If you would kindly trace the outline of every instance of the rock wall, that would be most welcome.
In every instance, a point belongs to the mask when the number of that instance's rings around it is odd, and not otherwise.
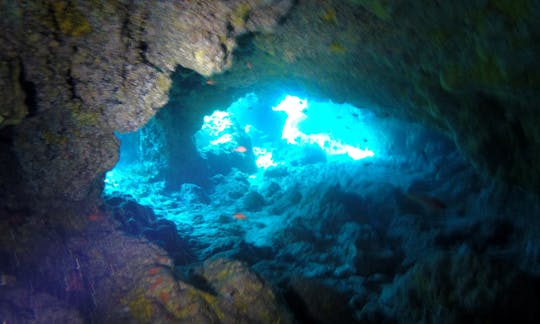
[[[273,34],[252,34],[244,38],[235,54],[233,65],[227,73],[213,76],[211,85],[199,85],[195,94],[183,93],[170,107],[188,107],[192,110],[208,112],[209,105],[220,98],[224,102],[231,102],[231,96],[239,96],[251,91],[278,96],[285,92],[351,103],[377,111],[382,116],[390,115],[418,121],[440,130],[453,139],[471,163],[486,176],[495,177],[505,184],[515,185],[538,192],[540,188],[540,170],[536,162],[540,156],[540,133],[535,126],[539,121],[537,93],[540,85],[535,59],[539,54],[539,4],[533,1],[507,1],[503,0],[443,2],[437,1],[317,1],[299,0]]]
[[[0,119],[2,150],[9,153],[1,162],[14,167],[2,171],[2,195],[8,197],[17,186],[17,196],[23,193],[36,202],[50,199],[79,200],[92,193],[99,194],[102,175],[117,162],[118,144],[112,131],[127,132],[140,128],[167,102],[172,73],[178,66],[198,72],[200,84],[193,88],[193,78],[179,78],[174,88],[186,88],[170,104],[186,123],[173,126],[179,136],[192,135],[194,121],[209,109],[209,104],[251,91],[291,90],[372,108],[382,114],[389,114],[424,122],[449,134],[478,169],[507,183],[536,191],[540,190],[540,132],[536,129],[540,116],[537,112],[539,80],[535,60],[539,51],[539,3],[527,0],[499,0],[446,3],[427,1],[298,1],[291,11],[292,2],[285,0],[190,1],[174,2],[83,1],[3,2],[0,68],[2,77]]]
[[[161,318],[199,321],[249,322],[264,315],[270,321],[287,321],[268,286],[240,264],[216,260],[205,263],[199,274],[224,296],[220,299],[175,279],[168,256],[148,241],[124,235],[108,216],[82,204],[63,209],[67,202],[99,199],[104,173],[116,164],[119,144],[113,131],[128,132],[142,127],[174,95],[167,108],[179,122],[166,124],[181,139],[195,131],[197,120],[212,107],[210,103],[224,103],[248,91],[259,91],[269,99],[274,91],[290,91],[368,106],[382,115],[393,115],[426,123],[452,137],[476,168],[509,184],[540,192],[540,133],[537,95],[540,81],[536,60],[540,50],[540,3],[529,0],[475,0],[454,2],[395,0],[296,0],[294,8],[289,0],[114,1],[50,0],[42,1],[2,1],[0,27],[0,232],[3,285],[12,290],[4,298],[27,295],[14,290],[28,281],[32,290],[49,293],[38,299],[45,307],[34,314],[47,314],[67,300],[85,309],[97,310],[99,319],[148,321]],[[4,304],[10,318],[18,319],[19,301]],[[396,298],[409,292],[426,295],[419,287],[403,285]],[[532,243],[526,245],[533,265],[537,265],[538,247]],[[253,291],[269,297],[250,309]],[[72,309],[54,318],[82,320]],[[438,264],[427,264],[422,270],[427,276],[438,271]],[[241,281],[248,283],[241,290],[233,291]],[[536,213],[529,210],[511,210],[519,214]],[[173,91],[171,73],[177,71]],[[181,161],[184,156],[180,151],[174,158]],[[181,74],[196,71],[187,78]]]
[[[1,196],[12,197],[5,202],[12,209],[17,209],[17,200],[24,194],[35,203],[54,200],[79,201],[92,193],[99,194],[103,174],[114,166],[118,158],[118,143],[112,131],[126,132],[136,130],[147,122],[167,101],[167,94],[171,85],[170,74],[179,64],[205,75],[221,72],[231,64],[231,54],[236,45],[235,36],[248,31],[269,30],[290,7],[290,1],[198,1],[194,2],[128,1],[52,1],[3,2],[0,8],[4,18],[0,26],[2,33],[1,38],[0,71],[2,82],[2,104],[0,110],[0,125],[3,151],[11,153],[1,158],[5,164],[13,166],[16,170],[2,169],[0,178],[5,179]],[[18,176],[11,176],[15,170]]]

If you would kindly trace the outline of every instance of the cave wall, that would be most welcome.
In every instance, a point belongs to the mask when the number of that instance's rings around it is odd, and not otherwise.
[[[170,101],[171,107],[180,106],[207,113],[217,100],[228,103],[250,91],[255,91],[267,98],[286,92],[317,98],[349,103],[376,111],[381,116],[392,116],[421,122],[443,132],[454,141],[469,161],[484,175],[498,180],[503,187],[516,186],[536,192],[540,192],[540,168],[537,161],[540,157],[540,133],[536,127],[540,118],[537,93],[540,85],[535,58],[539,56],[540,4],[529,0],[452,1],[379,1],[363,0],[337,1],[316,1],[300,0],[272,34],[255,33],[243,38],[238,42],[243,45],[236,50],[232,67],[225,73],[212,76],[212,85],[201,84],[194,94],[186,93]]]
[[[104,173],[113,167],[118,158],[118,143],[112,131],[126,132],[134,131],[146,123],[167,101],[171,83],[170,74],[178,64],[204,75],[221,72],[231,64],[236,35],[250,31],[262,30],[269,31],[276,22],[290,7],[290,1],[183,1],[173,2],[151,1],[51,1],[2,2],[0,71],[3,84],[1,91],[0,126],[3,152],[10,152],[2,157],[2,162],[12,168],[2,168],[0,176],[3,181],[1,194],[6,206],[14,210],[31,200],[37,209],[53,202],[79,201],[93,193],[98,197]]]
[[[177,136],[191,135],[198,119],[220,101],[229,103],[234,97],[248,91],[295,90],[307,95],[347,102],[372,109],[381,114],[417,120],[441,130],[451,137],[479,170],[504,182],[536,191],[540,191],[540,137],[537,93],[540,81],[535,59],[539,56],[540,4],[529,0],[461,1],[457,2],[400,0],[298,1],[277,0],[195,1],[51,1],[2,2],[0,69],[1,80],[0,133],[2,157],[0,196],[10,208],[16,208],[23,196],[36,203],[82,199],[90,194],[99,195],[103,174],[117,162],[119,144],[112,133],[133,131],[145,124],[168,100],[172,72],[179,66],[198,73],[197,86],[193,87],[193,77],[175,81],[169,108],[185,122],[174,126]]]

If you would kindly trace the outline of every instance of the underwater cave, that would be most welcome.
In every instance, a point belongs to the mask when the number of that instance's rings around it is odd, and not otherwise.
[[[540,30],[540,4],[530,1],[458,1],[453,3],[402,1],[327,0],[75,1],[1,2],[0,118],[0,323],[539,323],[540,317],[540,132],[538,65]]]

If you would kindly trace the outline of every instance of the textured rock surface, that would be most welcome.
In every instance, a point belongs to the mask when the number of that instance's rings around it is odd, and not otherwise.
[[[1,9],[5,17],[2,21],[0,72],[2,76],[2,105],[0,109],[0,127],[16,125],[13,131],[4,131],[9,150],[13,152],[12,161],[5,161],[19,168],[23,192],[36,201],[54,198],[59,199],[80,200],[93,191],[99,193],[103,173],[112,167],[117,160],[118,144],[113,135],[113,130],[123,132],[136,130],[148,121],[166,102],[171,82],[169,75],[179,64],[207,76],[220,71],[231,65],[231,54],[236,45],[235,37],[240,34],[260,30],[269,31],[290,6],[290,1],[254,1],[138,2],[37,1],[3,3]],[[8,171],[3,169],[2,178],[9,178]]]
[[[37,293],[33,292],[29,289],[18,288],[12,289],[3,287],[0,299],[0,313],[4,322],[9,323],[76,323],[85,323],[78,311],[65,302],[45,293]]]
[[[222,259],[205,263],[201,269],[201,275],[208,284],[208,290],[202,290],[179,279],[169,254],[137,233],[127,234],[119,230],[123,225],[113,220],[110,214],[89,206],[79,206],[74,210],[56,210],[44,217],[48,221],[31,222],[21,214],[2,215],[5,219],[0,222],[1,263],[0,272],[2,279],[0,303],[1,319],[16,322],[48,322],[55,321],[76,323],[86,321],[105,323],[168,323],[175,322],[216,323],[252,323],[258,321],[265,323],[290,323],[290,316],[272,288],[243,264]],[[181,263],[184,256],[176,255],[175,263]],[[134,205],[125,211],[133,212]],[[139,205],[141,216],[145,211]],[[24,300],[34,300],[29,304]]]
[[[5,313],[16,318],[41,314],[49,321],[78,321],[82,317],[101,322],[139,321],[248,322],[257,317],[286,321],[266,285],[239,263],[219,261],[205,263],[201,275],[214,291],[204,291],[175,278],[171,260],[163,250],[136,235],[127,236],[99,210],[76,205],[67,210],[66,202],[99,199],[103,174],[117,162],[118,143],[112,132],[127,132],[140,128],[166,103],[172,83],[171,72],[176,71],[169,111],[185,122],[167,128],[175,131],[170,144],[186,143],[204,114],[217,103],[225,107],[233,97],[255,90],[268,99],[276,88],[368,106],[379,113],[417,120],[441,130],[450,136],[478,169],[506,183],[540,191],[539,77],[536,58],[540,56],[540,3],[529,0],[418,1],[334,0],[326,1],[298,0],[282,22],[293,1],[281,0],[189,1],[110,1],[50,0],[46,1],[3,1],[0,5],[0,165],[0,228],[2,281],[12,294],[26,298],[32,289],[44,295],[33,295],[41,306],[30,311],[18,309],[18,304],[0,305]],[[457,304],[454,295],[459,292],[474,301],[478,290],[454,286],[437,286],[439,270],[446,264],[466,264],[484,277],[487,288],[497,286],[498,273],[482,272],[484,259],[464,256],[416,266],[418,274],[435,277],[428,286],[412,272],[403,276],[403,285],[393,296],[412,293],[424,299],[425,305],[443,304],[468,313],[470,305]],[[536,269],[540,247],[525,236],[520,249]],[[371,273],[386,270],[377,266],[386,256],[384,246],[375,246],[377,254],[362,256],[374,262],[360,271]],[[345,241],[358,241],[361,249],[373,251],[372,246],[363,246],[359,228],[352,227],[340,233]],[[314,239],[310,231],[297,227],[281,241]],[[421,319],[422,310],[403,303],[391,312],[407,312],[410,319]],[[51,310],[67,301],[82,314],[65,307],[65,314],[53,314]],[[490,291],[483,293],[489,305],[498,306]],[[506,213],[534,215],[537,211],[516,209]],[[346,275],[356,263],[340,270],[336,275]],[[331,224],[322,222],[317,230],[332,229]],[[250,299],[253,292],[264,294],[259,301]],[[290,248],[299,253],[306,247],[299,244]],[[330,271],[324,267],[309,266],[316,271]],[[351,245],[349,259],[357,258]],[[330,187],[326,193],[337,194]]]
[[[299,2],[273,34],[256,34],[244,40],[235,57],[235,63],[228,74],[214,76],[212,85],[199,87],[196,94],[182,93],[170,103],[172,107],[190,107],[194,110],[207,110],[219,99],[231,102],[231,97],[242,95],[249,91],[260,91],[261,95],[287,91],[351,103],[378,111],[382,115],[391,115],[417,120],[439,129],[455,140],[462,151],[478,169],[507,183],[538,191],[540,187],[540,172],[537,161],[540,154],[540,134],[535,126],[539,121],[537,92],[540,87],[535,59],[539,54],[539,4],[533,1],[509,1],[501,0],[442,3],[425,1],[306,1]],[[178,83],[194,81],[179,78]]]
[[[486,322],[501,323],[509,321],[528,322],[539,316],[537,306],[540,297],[537,292],[538,279],[525,275],[503,265],[493,266],[488,259],[465,249],[454,254],[433,255],[430,259],[419,263],[402,276],[396,276],[396,286],[388,286],[382,294],[382,304],[393,305],[393,310],[399,323],[422,322],[452,323],[467,322]]]
[[[198,275],[206,281],[210,287],[214,290],[216,295],[222,297],[216,303],[217,309],[222,309],[223,317],[219,320],[225,323],[252,323],[256,322],[267,323],[290,323],[292,320],[290,314],[278,303],[276,303],[276,295],[270,286],[266,283],[245,264],[238,261],[232,261],[218,258],[218,259],[206,261],[201,268],[197,271]]]
[[[226,101],[249,88],[268,92],[278,80],[285,88],[304,89],[309,93],[363,106],[370,104],[380,112],[424,121],[444,131],[453,138],[479,169],[508,183],[539,190],[540,170],[535,162],[539,155],[540,136],[537,130],[538,82],[534,59],[538,54],[538,3],[525,0],[515,2],[498,0],[446,4],[430,2],[422,3],[375,1],[299,1],[282,25],[275,24],[291,7],[290,1],[239,1],[156,2],[95,2],[63,1],[3,3],[1,73],[3,81],[0,126],[19,124],[7,137],[16,156],[25,191],[31,196],[79,199],[87,195],[94,179],[99,179],[117,160],[113,129],[124,132],[140,128],[166,101],[171,82],[169,74],[179,65],[207,76],[232,68],[231,72],[214,76],[209,86],[201,78],[199,88],[193,88],[194,78],[178,77],[179,88],[186,87],[193,91],[175,90],[174,107],[182,106],[176,113],[184,115],[186,132],[192,132],[194,123],[215,101]],[[236,38],[244,35],[240,44]]]
[[[179,65],[194,70],[204,76],[210,76],[217,72],[222,72],[232,64],[232,52],[236,46],[235,37],[246,32],[269,31],[274,26],[276,22],[291,6],[291,1],[286,0],[270,1],[255,0],[245,1],[216,1],[207,0],[190,2],[157,2],[152,6],[144,36],[148,46],[147,60],[172,72]]]
[[[298,313],[303,317],[298,319],[305,323],[313,322],[322,323],[352,323],[356,321],[351,317],[351,312],[348,308],[348,300],[347,296],[336,291],[331,287],[321,284],[319,281],[308,278],[295,277],[288,284],[288,289],[286,296],[291,306],[299,309]]]
[[[16,59],[12,60],[4,61],[0,64],[0,96],[2,101],[0,103],[0,128],[9,125],[17,124],[28,114],[28,109],[25,103],[26,97],[22,88],[23,84],[21,78],[22,73],[21,68],[20,61]]]

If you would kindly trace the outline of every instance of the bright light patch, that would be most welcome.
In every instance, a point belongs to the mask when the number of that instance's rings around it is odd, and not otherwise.
[[[366,147],[364,150],[354,147],[345,144],[345,148],[348,156],[354,160],[357,160],[369,157],[373,157],[374,156],[374,152],[373,152]]]
[[[204,117],[204,125],[194,136],[197,149],[203,158],[207,158],[210,151],[214,157],[224,160],[223,165],[240,168],[249,160],[260,169],[264,169],[281,164],[317,160],[316,152],[308,148],[316,146],[322,150],[323,160],[334,159],[347,159],[358,160],[374,156],[374,152],[369,147],[375,148],[380,152],[382,130],[374,125],[370,126],[375,120],[373,114],[347,104],[336,104],[332,102],[319,102],[288,95],[274,107],[259,98],[254,93],[250,93],[231,104],[226,110],[216,110],[213,114]],[[283,140],[292,145],[283,145]]]
[[[235,123],[230,112],[217,110],[210,115],[204,117],[204,122],[201,130],[196,133],[194,137],[197,146],[201,155],[204,156],[209,152],[221,147],[227,150],[233,150],[235,145],[235,138],[233,135]]]
[[[300,98],[288,95],[285,98],[278,106],[272,108],[272,110],[277,111],[282,111],[286,113],[288,117],[285,122],[282,133],[282,138],[286,139],[289,144],[297,144],[297,139],[304,140],[305,134],[299,131],[298,124],[309,117],[303,112],[308,106],[307,99],[300,99]]]
[[[116,179],[116,173],[114,169],[111,170],[106,173],[106,174],[104,182],[105,182],[105,187],[110,189],[117,188],[119,185]]]
[[[213,145],[218,145],[226,143],[232,141],[232,139],[233,139],[231,134],[224,134],[217,139],[209,142]]]
[[[214,111],[212,115],[204,117],[204,123],[201,129],[206,132],[211,136],[219,136],[224,131],[232,126],[232,121],[229,113],[225,111],[221,111],[217,110],[218,111]]]
[[[355,160],[361,159],[374,156],[374,152],[366,148],[359,148],[358,138],[359,128],[360,125],[352,125],[356,122],[353,120],[359,116],[356,108],[348,105],[344,107],[331,103],[315,103],[315,109],[311,109],[307,99],[302,99],[289,95],[274,108],[271,108],[275,111],[283,111],[288,115],[284,125],[281,138],[287,140],[287,143],[300,145],[305,144],[316,144],[328,155],[346,155]],[[351,107],[357,111],[349,111]],[[354,143],[345,143],[349,140]],[[315,133],[308,132],[310,130],[315,131]],[[340,136],[331,136],[335,134]]]
[[[256,157],[256,164],[258,168],[261,168],[266,169],[269,167],[279,165],[272,158],[272,152],[268,152],[267,149],[258,147],[253,147],[253,151]]]

